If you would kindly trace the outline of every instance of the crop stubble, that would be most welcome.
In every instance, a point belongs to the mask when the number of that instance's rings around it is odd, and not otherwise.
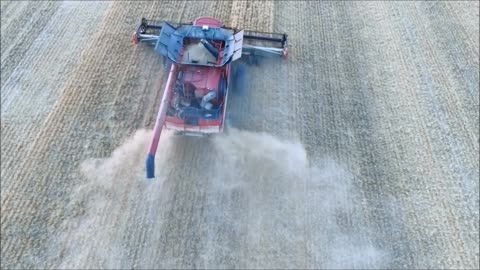
[[[329,267],[478,268],[478,64],[478,2],[407,3],[377,2],[310,2],[176,1],[172,2],[106,3],[2,2],[2,267],[71,267],[175,267],[308,268]],[[229,25],[264,31],[284,31],[289,34],[290,60],[285,64],[267,62],[249,69],[250,88],[245,97],[231,95],[229,107],[233,125],[246,131],[230,130],[230,135],[207,140],[163,136],[157,163],[158,178],[148,186],[142,176],[143,153],[151,133],[139,130],[131,141],[119,147],[111,158],[83,163],[83,176],[78,166],[90,157],[106,157],[136,130],[152,126],[164,82],[161,60],[147,48],[131,46],[130,35],[141,17],[188,21],[199,15],[215,16]],[[13,25],[30,20],[38,23],[22,27],[17,36]]]

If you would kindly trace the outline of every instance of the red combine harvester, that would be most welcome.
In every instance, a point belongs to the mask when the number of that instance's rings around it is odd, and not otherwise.
[[[248,31],[225,27],[219,20],[209,17],[199,17],[193,23],[175,24],[164,22],[149,21],[143,18],[139,27],[132,37],[135,44],[140,42],[154,46],[154,51],[163,56],[165,65],[169,72],[165,90],[160,105],[146,162],[146,168],[147,178],[154,178],[154,161],[162,128],[172,129],[184,135],[203,135],[223,132],[227,102],[228,91],[232,89],[239,91],[244,83],[245,69],[245,64],[231,65],[234,61],[241,58],[249,63],[256,63],[260,57],[278,56],[287,59],[287,34]],[[265,47],[263,43],[276,43],[277,47]]]

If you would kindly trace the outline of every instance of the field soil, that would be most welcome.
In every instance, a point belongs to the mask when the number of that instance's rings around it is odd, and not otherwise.
[[[313,2],[225,1],[93,2],[1,1],[1,267],[7,269],[46,268],[76,269],[95,268],[279,268],[406,268],[444,268],[479,269],[479,1],[402,2],[388,1]],[[229,127],[227,133],[207,138],[182,137],[166,131],[162,136],[156,159],[157,178],[145,180],[144,160],[166,78],[162,60],[149,46],[132,44],[131,36],[142,18],[188,23],[199,16],[214,16],[229,26],[261,31],[287,32],[290,55],[288,60],[267,60],[247,68],[248,86],[244,93],[231,92],[228,100]]]

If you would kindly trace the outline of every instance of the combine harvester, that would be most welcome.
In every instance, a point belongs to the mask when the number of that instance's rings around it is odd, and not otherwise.
[[[156,120],[153,137],[150,145],[146,163],[147,178],[154,178],[154,161],[161,132],[163,128],[172,129],[183,135],[203,135],[223,132],[224,126],[228,92],[232,88],[236,91],[240,91],[245,82],[245,64],[231,65],[236,60],[243,58],[248,64],[257,63],[260,57],[288,57],[286,34],[248,31],[226,27],[217,19],[210,17],[199,17],[193,23],[177,24],[150,21],[143,18],[140,25],[132,37],[134,44],[143,43],[152,45],[157,53],[163,56],[165,65],[169,71],[167,82]],[[264,47],[263,43],[276,43],[277,47]]]

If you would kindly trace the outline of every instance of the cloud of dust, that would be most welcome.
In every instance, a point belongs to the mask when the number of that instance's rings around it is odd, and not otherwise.
[[[362,214],[361,198],[359,193],[355,188],[353,175],[345,168],[336,162],[327,158],[317,159],[309,158],[305,149],[301,143],[283,140],[269,134],[248,132],[232,129],[228,135],[216,137],[214,145],[223,158],[215,167],[214,177],[210,187],[217,194],[210,196],[214,201],[233,194],[242,194],[243,198],[238,201],[246,212],[245,220],[250,223],[246,232],[239,228],[239,234],[246,234],[251,265],[247,263],[248,268],[350,268],[382,268],[387,262],[387,254],[373,246],[373,233],[368,227],[368,222]],[[231,223],[235,223],[243,218],[234,216]],[[234,224],[225,224],[225,226],[235,227]],[[266,242],[270,243],[267,247],[261,243]]]
[[[80,164],[80,169],[85,181],[76,188],[71,196],[72,200],[68,209],[71,216],[63,225],[63,232],[56,243],[59,262],[58,268],[80,269],[92,264],[96,267],[105,268],[118,268],[122,266],[122,259],[130,253],[129,249],[120,242],[124,239],[124,233],[129,231],[129,227],[138,225],[128,220],[128,214],[134,211],[140,202],[148,202],[151,198],[154,190],[160,185],[162,181],[150,182],[145,180],[144,164],[148,147],[152,136],[152,131],[138,130],[135,134],[113,152],[110,157],[102,159],[88,159]],[[159,150],[168,149],[171,133],[167,131],[162,134]],[[157,161],[162,161],[161,156]]]
[[[199,251],[196,265],[208,268],[222,267],[227,260],[221,256],[228,254],[247,268],[382,268],[386,256],[372,244],[371,233],[362,212],[359,195],[354,189],[353,176],[344,168],[334,161],[326,159],[311,160],[300,143],[282,140],[265,133],[256,133],[232,129],[226,134],[219,135],[208,141],[208,153],[204,153],[204,148],[189,145],[185,159],[193,159],[189,152],[202,151],[202,157],[209,160],[211,168],[193,168],[191,178],[202,182],[202,191],[197,190],[192,192],[204,192],[204,201],[191,201],[193,205],[202,204],[202,211],[187,214],[202,222],[192,224],[193,230],[206,232],[194,240],[202,247]],[[81,164],[81,171],[86,180],[72,195],[71,216],[65,223],[63,232],[55,244],[58,250],[58,268],[120,268],[131,267],[178,268],[175,259],[170,256],[173,245],[189,239],[177,239],[172,243],[164,243],[171,233],[168,228],[175,228],[174,224],[186,222],[166,215],[165,207],[174,194],[168,190],[191,180],[176,175],[174,162],[185,162],[172,158],[180,152],[176,146],[180,141],[172,139],[171,133],[163,133],[156,161],[157,178],[151,182],[145,179],[144,168],[145,155],[152,131],[140,130],[105,159],[90,159]],[[232,247],[233,242],[244,243]]]

